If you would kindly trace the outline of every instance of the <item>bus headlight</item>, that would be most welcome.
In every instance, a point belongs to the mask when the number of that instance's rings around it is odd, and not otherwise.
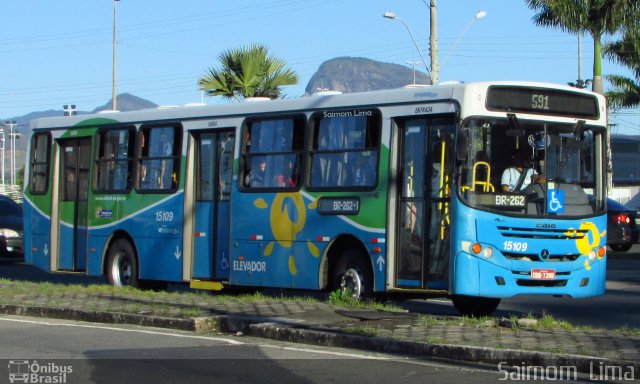
[[[597,255],[596,256],[596,252],[595,250],[591,250],[588,256],[588,257],[590,261],[594,261],[595,260]]]
[[[492,257],[493,252],[491,247],[487,247],[483,249],[482,253],[484,257],[488,259]]]

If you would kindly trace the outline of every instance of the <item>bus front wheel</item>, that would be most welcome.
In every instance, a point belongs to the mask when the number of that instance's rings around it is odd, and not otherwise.
[[[126,286],[139,287],[137,260],[135,252],[129,241],[123,239],[119,239],[110,246],[108,254],[106,271],[109,283],[114,286]]]
[[[492,315],[491,314],[496,310],[499,305],[501,300],[497,298],[480,297],[460,295],[456,295],[452,297],[453,304],[457,311],[466,316],[479,317]]]
[[[365,262],[365,260],[361,253],[354,249],[349,249],[344,252],[338,260],[334,269],[333,278],[333,289],[338,289],[344,292],[350,292],[351,297],[356,300],[361,300],[371,298],[373,291],[373,279],[371,270]]]

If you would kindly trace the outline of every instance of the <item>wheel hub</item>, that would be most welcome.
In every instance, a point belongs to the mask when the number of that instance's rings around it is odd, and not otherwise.
[[[341,281],[340,286],[343,291],[350,290],[351,294],[354,299],[360,299],[362,291],[362,280],[359,273],[355,269],[351,268],[344,272]]]

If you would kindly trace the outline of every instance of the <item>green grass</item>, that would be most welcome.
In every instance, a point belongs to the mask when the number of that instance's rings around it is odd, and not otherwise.
[[[349,308],[355,308],[379,310],[394,312],[404,312],[405,310],[395,305],[373,301],[361,300],[356,300],[351,294],[351,290],[335,290],[330,292],[326,302],[331,305]]]
[[[344,332],[352,334],[370,337],[374,337],[379,335],[380,333],[380,329],[375,327],[365,326],[356,326],[352,327],[347,327],[343,329]]]
[[[639,328],[635,328],[629,327],[626,323],[625,325],[621,327],[616,329],[616,331],[626,335],[636,336],[640,336],[640,330]]]

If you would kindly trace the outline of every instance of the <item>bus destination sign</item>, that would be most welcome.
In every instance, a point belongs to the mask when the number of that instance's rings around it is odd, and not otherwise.
[[[574,92],[554,89],[529,87],[501,86],[489,86],[486,102],[487,110],[513,112],[532,113],[581,118],[599,118],[598,103],[596,96]]]
[[[326,215],[355,215],[359,213],[360,204],[359,197],[321,197],[318,201],[318,213]]]

